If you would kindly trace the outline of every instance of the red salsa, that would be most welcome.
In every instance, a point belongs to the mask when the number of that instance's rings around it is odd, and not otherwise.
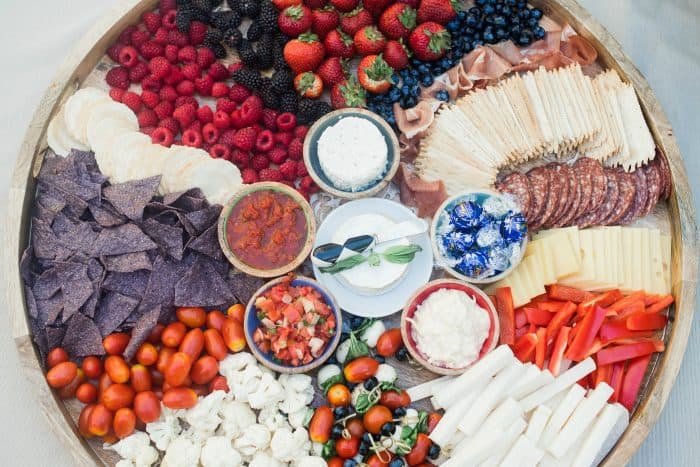
[[[246,195],[234,205],[227,220],[226,231],[228,244],[233,253],[243,262],[254,268],[266,270],[279,268],[292,262],[300,254],[308,235],[308,226],[303,210],[297,202],[287,194],[272,190],[259,190]]]

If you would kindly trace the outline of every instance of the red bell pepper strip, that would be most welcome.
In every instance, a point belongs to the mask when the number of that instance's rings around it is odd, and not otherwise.
[[[620,311],[617,315],[621,318],[628,316],[635,313],[640,313],[645,311],[645,306],[642,300],[637,301],[633,302]]]
[[[529,323],[539,326],[547,326],[552,319],[554,315],[554,313],[537,308],[533,307],[527,307],[527,306],[523,308]]]
[[[541,294],[531,299],[530,302],[531,303],[533,304],[541,301],[545,301],[548,300],[548,297],[546,293],[542,294]]]
[[[537,335],[534,333],[528,333],[517,339],[512,349],[516,358],[517,358],[524,363],[533,361],[534,354],[535,348],[537,344]]]
[[[624,375],[625,365],[626,362],[617,362],[612,365],[612,370],[610,378],[610,385],[614,391],[610,397],[608,402],[613,403],[618,401],[622,385]]]
[[[630,344],[625,344],[607,348],[600,350],[597,354],[597,360],[599,365],[604,365],[617,362],[635,358],[657,352],[662,352],[665,347],[663,341],[655,339],[647,341]]]
[[[570,301],[578,304],[579,303],[593,299],[596,296],[590,292],[575,288],[562,285],[554,284],[546,287],[548,297],[553,300],[557,300],[565,302]]]
[[[541,371],[544,367],[544,363],[546,356],[547,345],[546,336],[546,328],[539,328],[536,333],[537,339],[535,350],[535,364]]]
[[[546,338],[548,343],[553,341],[563,327],[567,326],[572,317],[576,312],[576,305],[572,302],[567,302],[561,310],[555,314],[547,326],[547,331]]]
[[[647,294],[649,295],[646,295],[644,301],[645,307],[647,307],[657,302],[666,297],[666,295],[651,294]]]
[[[574,339],[571,343],[565,355],[567,359],[575,361],[580,361],[584,359],[587,352],[591,346],[605,318],[605,309],[600,306],[596,305],[590,312],[586,314],[576,327],[579,328]]]
[[[606,344],[623,339],[635,339],[651,337],[653,333],[645,332],[638,332],[629,330],[625,319],[619,319],[615,320],[606,320],[602,325],[599,332],[600,339]]]
[[[496,298],[495,303],[499,321],[500,328],[499,343],[504,344],[511,345],[515,343],[515,319],[512,295],[510,287],[504,287],[496,289]]]
[[[557,312],[564,306],[565,302],[553,301],[541,301],[536,303],[536,307],[541,310],[551,312]]]
[[[672,295],[666,295],[658,301],[651,305],[644,310],[648,313],[654,313],[659,312],[663,310],[672,304],[674,300]]]
[[[616,301],[615,303],[611,304],[608,308],[615,311],[619,313],[621,311],[628,306],[635,302],[639,301],[643,301],[645,296],[645,292],[641,290],[633,293]]]
[[[529,332],[529,330],[528,326],[521,326],[523,327],[518,327],[515,332],[515,337],[516,341],[521,337]]]
[[[553,347],[548,366],[548,369],[552,375],[556,377],[559,374],[564,353],[568,343],[568,339],[571,328],[567,326],[565,326],[560,329],[555,341]]]
[[[659,330],[664,328],[668,322],[668,318],[660,313],[650,313],[643,312],[637,313],[631,315],[626,318],[626,325],[629,330],[636,331],[640,331]]]
[[[520,328],[526,326],[527,324],[527,317],[523,308],[519,308],[515,310],[515,322],[516,328]]]
[[[640,389],[646,371],[651,359],[651,354],[637,357],[630,362],[622,383],[622,386],[619,397],[619,402],[630,411],[632,411]]]
[[[613,289],[595,297],[585,302],[579,303],[577,312],[579,317],[583,317],[591,309],[596,305],[605,308],[611,305],[623,297],[621,293],[618,289]]]
[[[610,384],[612,369],[613,365],[599,365],[597,368],[596,375],[593,386],[595,388],[599,384],[603,382],[607,384]]]

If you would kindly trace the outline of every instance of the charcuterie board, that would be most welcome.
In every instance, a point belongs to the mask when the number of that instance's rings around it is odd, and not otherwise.
[[[569,25],[595,48],[598,54],[598,64],[604,68],[615,70],[622,80],[633,86],[655,144],[665,155],[671,176],[671,190],[667,202],[660,202],[651,213],[636,225],[642,227],[652,227],[671,237],[670,287],[674,303],[670,310],[669,323],[661,334],[666,350],[654,356],[642,384],[641,395],[632,414],[628,428],[601,464],[615,466],[628,462],[651,430],[666,402],[680,367],[692,323],[697,285],[698,254],[696,216],[685,168],[670,125],[653,92],[644,78],[611,35],[588,13],[573,0],[531,2],[556,23]],[[105,450],[99,440],[86,440],[78,432],[76,422],[81,410],[81,403],[61,400],[47,383],[38,350],[33,342],[28,310],[20,271],[17,265],[28,243],[31,216],[39,173],[47,147],[47,130],[50,122],[65,102],[77,89],[103,82],[106,69],[101,64],[106,51],[125,27],[138,21],[142,14],[155,8],[158,2],[129,0],[118,3],[77,45],[48,88],[30,125],[20,151],[11,184],[7,218],[4,224],[5,254],[5,276],[7,280],[7,303],[12,331],[24,369],[51,428],[75,457],[77,465],[114,464],[120,459],[113,451]],[[408,388],[435,376],[415,362],[405,363],[391,360],[398,370],[397,386]],[[336,197],[321,193],[312,204],[318,223],[340,202]],[[399,197],[397,188],[391,186],[378,195],[395,200]],[[385,319],[387,328],[401,326],[400,313]],[[445,276],[443,272],[436,269],[432,274],[433,279]],[[316,402],[322,401],[324,395],[317,390]],[[416,405],[428,409],[428,401]]]

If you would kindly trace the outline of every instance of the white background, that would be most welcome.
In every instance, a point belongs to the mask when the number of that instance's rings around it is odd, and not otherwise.
[[[695,194],[698,200],[700,130],[700,2],[693,0],[581,0],[584,5],[614,34],[651,84],[673,124]],[[113,2],[108,0],[36,0],[32,1],[0,0],[0,180],[0,219],[4,219],[7,198],[6,187],[14,165],[14,160],[28,122],[54,72],[77,40]],[[33,466],[71,466],[72,459],[49,430],[20,371],[17,354],[6,324],[0,327],[0,465],[10,467]],[[700,316],[698,312],[681,371],[668,403],[653,431],[632,462],[632,466],[700,466],[700,403],[697,389],[700,382],[700,351],[698,327]]]

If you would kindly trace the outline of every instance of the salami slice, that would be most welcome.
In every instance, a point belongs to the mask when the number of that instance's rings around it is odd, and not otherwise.
[[[546,203],[544,207],[544,210],[539,221],[539,225],[548,227],[550,219],[552,219],[556,212],[560,204],[560,200],[564,185],[564,181],[559,177],[555,176],[554,170],[550,166],[546,166],[549,179],[549,192]]]
[[[658,200],[663,188],[660,171],[657,165],[653,164],[648,164],[642,167],[647,180],[647,191],[648,191],[646,203],[642,215],[645,216],[651,213]]]
[[[596,160],[588,158],[582,158],[579,162],[580,166],[579,169],[581,169],[590,171],[592,184],[590,200],[585,212],[589,212],[597,210],[603,202],[605,198],[608,184],[607,183],[607,174],[600,162]]]
[[[663,189],[660,195],[660,199],[667,200],[670,195],[672,184],[672,176],[668,160],[665,155],[661,150],[657,148],[655,160],[658,160],[660,170],[663,184]]]
[[[575,218],[582,200],[582,188],[577,175],[572,168],[569,168],[569,185],[572,190],[571,203],[565,215],[562,216],[557,222],[557,227],[561,227],[570,225],[572,220]]]
[[[591,202],[592,190],[593,187],[592,182],[592,169],[588,165],[591,159],[587,158],[583,158],[576,161],[571,169],[576,175],[581,193],[579,206],[573,216],[573,219],[577,218],[586,213]]]
[[[597,214],[594,224],[597,225],[603,225],[603,222],[610,216],[618,202],[619,194],[619,180],[617,174],[612,170],[606,171],[607,179],[607,189],[604,196],[604,200],[596,212]]]
[[[615,171],[618,183],[618,200],[610,214],[601,222],[605,225],[616,225],[629,209],[632,204],[635,197],[636,189],[635,183],[636,179],[632,174],[619,169]]]
[[[502,181],[496,184],[498,191],[512,195],[520,206],[523,213],[526,219],[529,219],[531,203],[532,199],[530,182],[527,176],[519,172],[513,172],[505,177]]]
[[[532,190],[532,198],[530,210],[530,215],[527,219],[528,223],[531,224],[531,228],[535,228],[542,224],[538,223],[544,210],[545,205],[547,202],[549,190],[549,172],[543,167],[538,167],[531,170],[527,173],[527,178],[529,179]]]
[[[641,215],[645,207],[648,194],[648,190],[647,186],[646,177],[643,170],[640,168],[635,170],[632,174],[635,180],[635,196],[631,206],[617,224],[624,225],[628,225],[635,219]]]
[[[563,215],[570,204],[570,192],[568,172],[568,167],[566,164],[554,163],[547,166],[552,174],[553,184],[553,189],[556,189],[554,185],[558,184],[560,185],[558,201],[551,216],[549,218],[544,224],[545,226],[550,227],[554,226],[559,218]]]

